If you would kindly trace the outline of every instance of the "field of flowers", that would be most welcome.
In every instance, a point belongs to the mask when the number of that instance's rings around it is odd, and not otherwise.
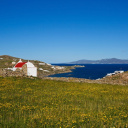
[[[18,78],[12,77],[14,78],[8,77],[4,78],[0,77],[0,128],[93,128],[91,127],[98,128],[123,128],[128,127],[128,86],[113,85],[97,84],[81,83],[65,82],[48,80],[44,80],[36,78],[32,79],[28,78]]]

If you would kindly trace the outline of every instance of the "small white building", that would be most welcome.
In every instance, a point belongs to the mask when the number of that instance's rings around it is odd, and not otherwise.
[[[45,63],[39,63],[39,65],[45,65]]]
[[[12,62],[12,65],[16,64],[16,62]]]
[[[29,75],[27,76],[32,76],[37,77],[37,67],[36,67],[30,62],[23,62],[22,63],[21,58],[18,63],[13,67],[13,71],[16,71],[14,70],[18,69],[22,70],[24,66],[25,68],[26,66],[26,70],[24,70],[25,74]]]

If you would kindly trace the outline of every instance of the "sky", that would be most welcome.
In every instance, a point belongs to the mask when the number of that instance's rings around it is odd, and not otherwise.
[[[25,59],[34,60],[38,60],[49,63],[61,63],[74,61],[83,59],[92,60],[111,58],[128,59],[128,0],[0,0],[0,55],[8,55]]]

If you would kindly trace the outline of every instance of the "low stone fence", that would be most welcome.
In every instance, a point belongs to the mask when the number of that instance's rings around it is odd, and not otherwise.
[[[9,76],[26,76],[26,75],[23,70],[17,69],[19,70],[13,71],[8,69],[0,68],[0,76],[6,77]]]

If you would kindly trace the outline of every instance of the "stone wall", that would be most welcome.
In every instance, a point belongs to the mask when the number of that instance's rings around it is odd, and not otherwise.
[[[6,77],[7,76],[27,76],[26,72],[24,70],[20,69],[16,69],[16,71],[13,71],[8,69],[0,68],[0,76]]]
[[[22,67],[22,70],[25,76],[26,75],[27,77],[27,65],[25,63]]]

